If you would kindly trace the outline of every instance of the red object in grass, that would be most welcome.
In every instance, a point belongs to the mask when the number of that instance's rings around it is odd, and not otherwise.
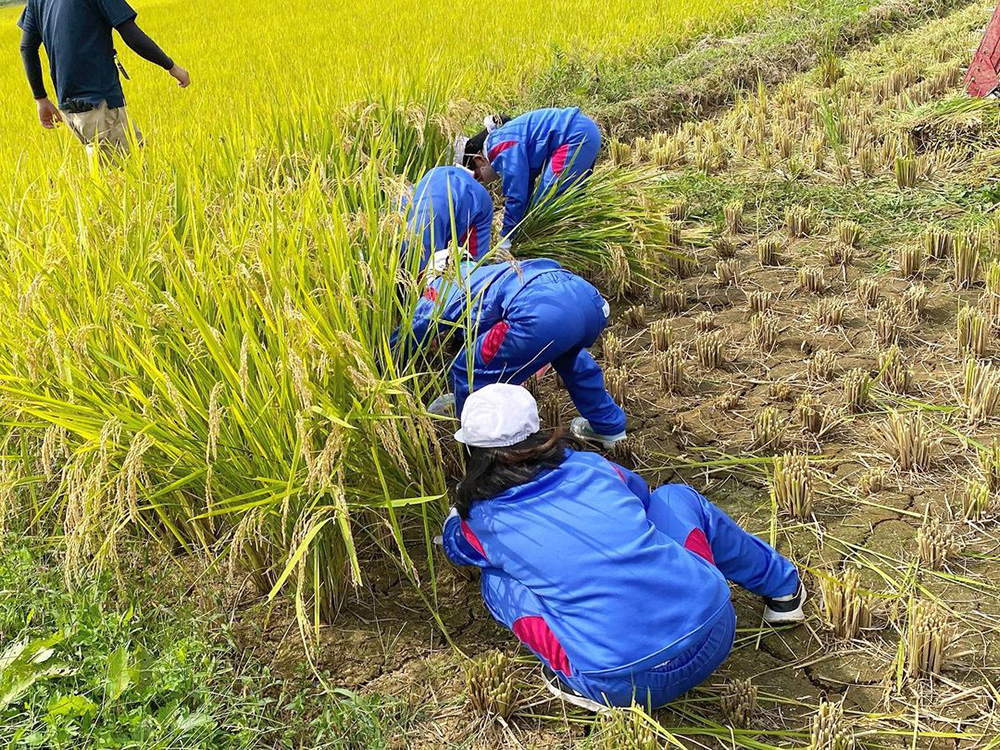
[[[987,28],[983,39],[969,68],[965,78],[966,91],[969,95],[975,97],[985,97],[994,92],[1000,85],[998,78],[998,70],[1000,70],[1000,3],[998,5]]]

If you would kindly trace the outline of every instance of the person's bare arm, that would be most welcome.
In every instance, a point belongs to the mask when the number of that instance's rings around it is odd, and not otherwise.
[[[167,70],[178,82],[181,87],[187,87],[190,83],[190,77],[187,71],[175,63],[148,35],[143,32],[132,18],[116,27],[119,34],[126,45],[142,58]]]
[[[44,82],[44,78],[39,51],[41,46],[41,38],[35,33],[25,30],[22,35],[20,50],[25,71],[32,93],[36,101],[39,120],[44,128],[50,129],[54,128],[56,123],[62,120],[61,116],[57,108],[48,98]]]

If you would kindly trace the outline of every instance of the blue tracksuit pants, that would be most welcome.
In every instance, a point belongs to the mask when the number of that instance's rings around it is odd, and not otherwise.
[[[544,167],[538,179],[530,205],[536,205],[546,197],[559,195],[570,186],[589,177],[593,170],[601,145],[601,134],[595,122],[587,117],[581,115],[576,117],[566,143],[555,151]]]
[[[453,391],[456,397],[456,413],[460,414],[470,391],[470,379],[473,390],[498,382],[521,384],[546,364],[551,364],[563,380],[576,407],[599,434],[614,435],[625,430],[627,417],[606,391],[602,370],[587,350],[596,340],[607,324],[607,304],[596,289],[583,279],[560,270],[535,278],[520,291],[508,305],[502,321],[477,336],[472,353],[468,348],[471,342],[460,352],[451,369]]]
[[[694,553],[710,559],[727,579],[760,596],[777,597],[794,593],[798,585],[798,575],[793,565],[769,545],[744,530],[725,513],[693,489],[684,484],[662,486],[651,495],[647,517],[656,528]],[[562,679],[576,691],[594,700],[616,706],[628,706],[633,701],[651,708],[663,706],[704,681],[724,662],[731,650],[735,634],[735,612],[730,604],[706,629],[704,637],[686,651],[664,663],[638,663],[596,672],[581,672]],[[493,617],[513,630],[514,623],[521,618],[543,616],[550,618],[559,614],[548,612],[535,594],[513,578],[487,569],[482,578],[482,595]],[[684,633],[663,633],[664,644],[682,637]],[[628,623],[629,627],[642,627],[642,623]]]

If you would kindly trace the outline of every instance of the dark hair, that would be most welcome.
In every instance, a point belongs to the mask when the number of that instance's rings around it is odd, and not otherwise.
[[[500,448],[485,448],[469,447],[465,475],[457,487],[455,506],[463,519],[468,517],[472,504],[477,500],[493,497],[532,480],[542,471],[558,467],[566,458],[566,450],[579,448],[575,440],[566,436],[562,430],[557,430],[549,435],[539,432],[512,446]]]
[[[464,152],[463,163],[466,168],[472,169],[475,167],[473,158],[477,155],[482,154],[485,146],[485,142],[488,135],[488,130],[484,129],[478,133],[467,141]],[[509,115],[492,115],[494,121],[501,125],[505,124],[512,119]]]

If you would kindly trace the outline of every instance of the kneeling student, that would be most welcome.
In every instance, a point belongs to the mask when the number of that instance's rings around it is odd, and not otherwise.
[[[456,508],[445,523],[442,541],[447,555],[456,564],[482,568],[481,590],[487,609],[542,661],[545,684],[555,696],[590,710],[636,703],[650,708],[661,707],[705,680],[728,657],[734,641],[735,617],[727,579],[764,598],[764,621],[773,625],[802,622],[804,593],[796,568],[769,545],[745,531],[693,488],[676,483],[652,491],[639,476],[593,453],[575,451],[558,435],[540,434],[536,402],[524,388],[499,383],[476,391],[466,402],[456,439],[468,446],[467,471],[457,490]]]

